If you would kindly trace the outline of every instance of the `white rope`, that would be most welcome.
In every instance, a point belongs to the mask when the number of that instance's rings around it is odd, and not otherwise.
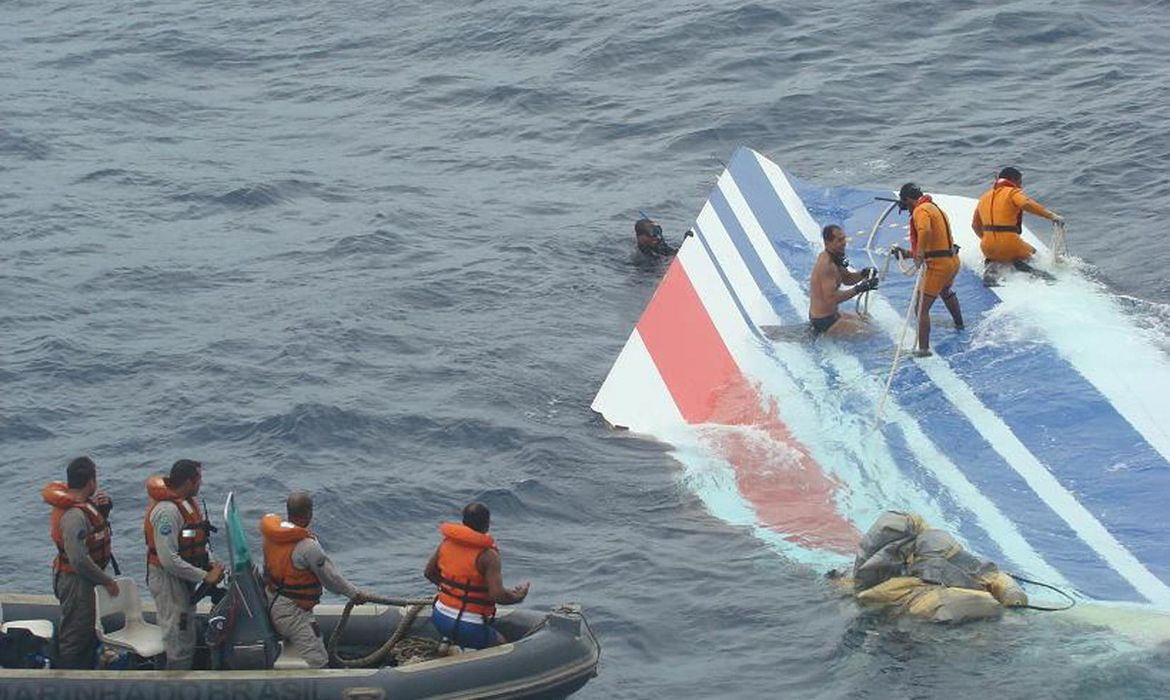
[[[1054,265],[1062,263],[1067,255],[1067,248],[1065,238],[1066,228],[1063,222],[1053,222],[1053,232],[1050,247],[1052,253]]]
[[[883,393],[878,403],[875,418],[875,428],[879,427],[882,420],[885,404],[891,389],[893,379],[903,354],[905,335],[909,327],[909,323],[917,302],[922,301],[919,299],[925,266],[921,266],[918,271],[914,287],[906,313],[903,325],[896,344],[894,356]]]

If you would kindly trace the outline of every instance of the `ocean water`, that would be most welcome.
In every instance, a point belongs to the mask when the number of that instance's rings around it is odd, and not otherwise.
[[[734,147],[748,144],[810,182],[889,187],[912,179],[927,189],[976,196],[1003,164],[1021,167],[1029,194],[1069,218],[1069,247],[1153,329],[1170,339],[1167,224],[1170,201],[1170,6],[1163,2],[743,3],[421,3],[27,2],[0,2],[0,589],[48,593],[52,552],[39,488],[77,454],[92,454],[114,500],[115,548],[125,569],[142,580],[143,478],[184,456],[206,463],[204,493],[213,511],[232,490],[249,519],[281,507],[287,490],[306,487],[316,494],[316,528],[341,568],[359,585],[389,596],[424,593],[423,565],[437,541],[436,525],[474,498],[490,505],[509,581],[532,580],[531,606],[582,602],[604,647],[600,672],[580,698],[931,698],[991,692],[1007,698],[1160,698],[1170,695],[1170,649],[1048,614],[952,629],[894,624],[861,616],[813,568],[785,559],[745,529],[710,517],[666,447],[609,432],[587,407],[661,274],[630,262],[631,223],[644,208],[675,238],[688,226]]]

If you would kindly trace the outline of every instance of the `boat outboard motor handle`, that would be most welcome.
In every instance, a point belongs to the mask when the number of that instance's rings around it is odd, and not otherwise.
[[[212,650],[212,665],[215,670],[254,670],[271,669],[278,654],[278,639],[271,626],[268,615],[268,603],[259,574],[253,565],[246,571],[234,572],[226,589],[216,589],[224,592],[219,601],[214,604],[208,618],[207,640]]]
[[[234,503],[234,494],[229,493],[224,512],[224,521],[228,535],[230,566],[227,570],[227,592],[214,604],[208,617],[207,640],[211,650],[212,670],[244,670],[271,669],[279,652],[279,638],[271,626],[268,610],[269,604],[263,581],[257,568],[252,562],[240,517]]]
[[[219,603],[222,598],[227,594],[227,590],[219,587],[215,584],[204,581],[199,584],[190,597],[190,604],[195,605],[205,598],[210,597],[213,606]]]

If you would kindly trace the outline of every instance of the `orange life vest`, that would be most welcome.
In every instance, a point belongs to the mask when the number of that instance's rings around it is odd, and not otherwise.
[[[294,549],[300,541],[311,538],[315,539],[315,535],[308,529],[283,520],[277,514],[267,514],[260,520],[260,529],[263,539],[264,565],[264,578],[268,589],[291,600],[302,609],[311,610],[319,603],[322,593],[322,584],[313,571],[296,568],[292,561]]]
[[[496,606],[488,597],[487,581],[477,568],[477,557],[488,548],[498,551],[495,541],[490,535],[476,531],[463,524],[448,522],[440,524],[440,532],[445,537],[439,547],[437,562],[440,578],[438,601],[451,608],[464,612],[477,613],[489,619],[495,615]]]
[[[981,222],[981,233],[1006,232],[1021,234],[1022,230],[1023,209],[1014,200],[1014,194],[1022,190],[1011,181],[1001,178],[996,181],[992,189],[983,194],[979,199],[976,210]]]
[[[929,248],[922,253],[925,259],[954,256],[956,252],[948,219],[943,211],[934,203],[929,195],[924,195],[916,202],[910,223],[910,239],[912,252],[917,256],[919,241],[918,220],[923,217],[929,217],[931,235],[929,240],[922,243]],[[945,239],[939,239],[939,230],[945,233]]]
[[[75,573],[75,569],[70,563],[65,552],[63,535],[60,526],[60,520],[67,511],[72,508],[80,509],[86,516],[90,525],[90,533],[86,538],[86,546],[90,557],[100,569],[105,569],[111,558],[111,530],[107,520],[93,504],[87,501],[77,501],[68,493],[68,486],[65,482],[55,481],[45,486],[42,492],[42,500],[54,507],[50,519],[50,536],[56,545],[58,553],[53,562],[53,568],[55,572]]]
[[[161,566],[157,552],[151,518],[154,509],[161,501],[169,501],[176,504],[183,519],[178,540],[178,553],[181,559],[194,566],[206,570],[211,565],[207,547],[209,524],[196,501],[192,498],[180,498],[167,485],[163,475],[153,475],[146,480],[146,490],[151,500],[146,511],[143,528],[146,542],[148,565]]]

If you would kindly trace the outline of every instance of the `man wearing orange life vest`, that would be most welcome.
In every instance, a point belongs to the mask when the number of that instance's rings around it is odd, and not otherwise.
[[[195,622],[195,604],[190,600],[195,588],[202,582],[216,584],[224,577],[224,566],[218,562],[211,562],[207,547],[210,525],[195,499],[200,489],[202,465],[194,460],[181,459],[174,463],[167,478],[154,474],[145,483],[150,500],[143,525],[147,549],[147,581],[157,607],[158,624],[163,630],[167,670],[188,670],[192,667],[196,637]]]
[[[348,598],[357,606],[369,601],[368,595],[359,591],[337,571],[309,528],[313,514],[313,505],[310,493],[299,491],[289,495],[286,504],[288,520],[283,520],[276,514],[265,514],[260,523],[264,554],[264,576],[270,603],[270,618],[277,633],[296,649],[301,658],[312,668],[324,668],[328,662],[328,655],[317,623],[312,613],[324,589]]]
[[[1022,240],[1022,218],[1025,211],[1041,216],[1058,224],[1064,224],[1064,218],[1024,195],[1022,188],[1022,174],[1015,167],[1005,167],[1000,172],[992,188],[980,197],[972,221],[972,228],[981,241],[981,250],[988,263],[1000,262],[1012,264],[1019,269],[1046,277],[1051,276],[1032,269],[1025,261],[1035,253],[1035,248]]]
[[[94,586],[104,586],[112,596],[118,595],[118,584],[104,571],[112,557],[109,525],[106,518],[113,504],[103,490],[98,490],[96,464],[88,457],[78,457],[70,462],[66,470],[67,482],[50,482],[42,491],[42,498],[54,508],[50,518],[50,535],[57,548],[57,555],[53,561],[54,591],[60,603],[60,616],[57,633],[58,649],[54,667],[66,669],[92,669],[98,641],[95,632],[95,607]]]
[[[528,594],[530,584],[526,582],[508,590],[502,583],[502,563],[494,539],[487,534],[490,526],[490,511],[482,503],[471,503],[463,509],[463,524],[445,522],[439,528],[444,538],[428,562],[424,572],[425,577],[440,588],[433,607],[432,621],[439,632],[458,646],[479,649],[506,642],[492,626],[497,604],[514,604],[522,602]]]
[[[915,355],[921,357],[931,356],[929,342],[931,327],[929,312],[935,300],[941,297],[954,322],[956,329],[962,329],[964,325],[958,298],[952,288],[952,284],[960,268],[958,246],[954,244],[948,219],[943,211],[915,183],[905,183],[899,191],[899,208],[911,211],[910,236],[912,247],[910,253],[919,267],[925,265],[922,276],[917,306],[918,318],[918,342]],[[898,249],[904,256],[905,251]]]

